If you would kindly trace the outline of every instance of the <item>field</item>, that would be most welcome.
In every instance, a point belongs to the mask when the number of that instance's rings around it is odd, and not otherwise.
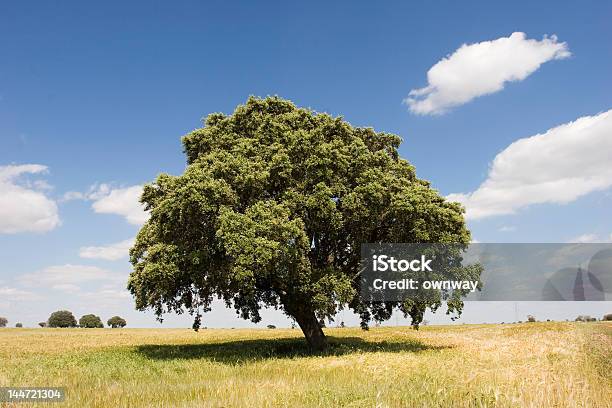
[[[612,323],[554,323],[550,322],[497,325],[428,326],[416,331],[403,327],[374,328],[367,332],[354,328],[325,329],[333,347],[325,354],[309,355],[298,329],[206,329],[198,333],[185,329],[0,329],[0,386],[64,386],[67,390],[66,402],[43,406],[90,407],[441,407],[611,407],[612,382]],[[35,406],[19,402],[15,407]]]

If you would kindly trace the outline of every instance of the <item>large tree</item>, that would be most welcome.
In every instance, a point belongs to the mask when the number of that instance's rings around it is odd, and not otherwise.
[[[102,328],[104,327],[100,317],[93,314],[87,314],[82,316],[79,320],[79,326],[83,328]]]
[[[311,347],[320,350],[327,345],[319,320],[334,316],[341,307],[349,307],[360,315],[364,329],[372,319],[381,321],[389,318],[396,307],[412,318],[412,324],[418,328],[426,308],[437,309],[444,299],[443,295],[400,302],[373,302],[359,297],[360,244],[380,242],[435,242],[467,244],[470,239],[460,204],[445,201],[429,183],[416,177],[414,167],[397,154],[401,139],[396,135],[352,126],[341,118],[296,107],[292,102],[275,97],[263,99],[251,98],[229,115],[214,113],[207,117],[203,128],[195,130],[182,139],[188,165],[181,176],[162,174],[152,183],[145,186],[141,200],[152,216],[140,231],[130,253],[133,266],[128,285],[139,310],[153,308],[159,319],[166,312],[189,312],[195,316],[194,329],[199,327],[202,313],[209,311],[212,300],[217,296],[233,307],[242,318],[260,322],[260,310],[263,306],[278,308],[298,323]],[[463,304],[459,295],[446,299],[449,312],[460,312]]]
[[[58,327],[62,328],[71,327],[76,327],[77,323],[76,319],[73,314],[69,311],[65,310],[61,310],[52,313],[49,318],[47,323],[49,327],[57,328]]]
[[[122,318],[119,316],[114,316],[107,320],[107,325],[112,328],[122,328],[126,326],[127,324],[126,320]]]

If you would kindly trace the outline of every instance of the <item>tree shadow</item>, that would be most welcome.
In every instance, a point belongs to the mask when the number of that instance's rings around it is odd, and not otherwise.
[[[329,347],[325,351],[315,352],[310,349],[304,339],[298,338],[263,339],[234,341],[218,343],[190,344],[176,344],[141,345],[136,347],[136,351],[147,358],[154,360],[204,359],[227,364],[241,364],[259,360],[285,358],[287,359],[314,356],[338,356],[362,352],[391,352],[395,353],[410,352],[415,353],[430,350],[443,350],[451,346],[437,346],[427,345],[417,340],[370,342],[358,337],[339,337],[327,336]]]

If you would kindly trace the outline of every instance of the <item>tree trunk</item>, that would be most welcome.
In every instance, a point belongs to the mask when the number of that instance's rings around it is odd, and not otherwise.
[[[327,348],[328,343],[324,333],[317,320],[314,312],[302,312],[294,317],[301,329],[311,349],[317,351],[321,351]]]

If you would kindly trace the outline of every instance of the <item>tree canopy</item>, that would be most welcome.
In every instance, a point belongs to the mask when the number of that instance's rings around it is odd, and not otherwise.
[[[118,316],[114,316],[107,320],[107,325],[111,327],[112,328],[122,328],[126,326],[127,324],[126,320]]]
[[[7,319],[4,317],[0,317],[0,327],[6,327],[6,326],[8,323],[8,319]]]
[[[251,98],[229,115],[214,113],[207,116],[204,127],[182,137],[188,164],[182,176],[160,174],[154,182],[145,186],[141,201],[152,215],[140,231],[130,253],[133,266],[128,285],[139,310],[153,308],[159,319],[166,312],[188,312],[194,315],[194,329],[199,327],[202,313],[209,311],[214,297],[220,297],[243,318],[259,323],[261,307],[276,307],[297,321],[312,348],[321,349],[327,345],[319,320],[333,317],[340,308],[347,307],[359,314],[364,328],[373,320],[381,321],[389,318],[396,307],[411,318],[417,328],[427,307],[436,310],[442,303],[442,296],[424,300],[412,299],[401,302],[371,302],[360,298],[358,275],[361,243],[396,242],[428,243],[433,242],[468,244],[470,239],[460,204],[447,201],[425,181],[417,178],[414,167],[397,154],[401,139],[396,135],[352,126],[341,118],[297,107],[289,101],[277,97]],[[460,313],[463,303],[458,295],[447,300],[448,312]]]
[[[100,317],[93,314],[87,314],[82,316],[79,320],[79,326],[85,328],[102,328],[104,327]]]
[[[49,318],[47,323],[49,327],[60,328],[72,327],[76,327],[77,323],[76,319],[73,314],[69,311],[65,310],[61,310],[52,313]]]

